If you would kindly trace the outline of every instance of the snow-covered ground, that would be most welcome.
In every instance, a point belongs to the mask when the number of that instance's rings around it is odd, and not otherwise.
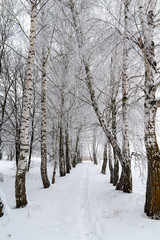
[[[119,239],[124,240],[160,240],[160,221],[151,220],[143,214],[145,187],[135,171],[133,175],[134,190],[134,194],[125,194],[114,190],[114,188],[109,182],[109,175],[104,176],[100,173],[101,165],[96,166],[89,162],[80,164],[74,169],[72,169],[71,174],[63,178],[57,177],[56,184],[47,189],[43,189],[40,177],[39,162],[35,161],[30,173],[27,174],[27,192],[29,203],[25,208],[19,209],[15,209],[14,189],[15,173],[15,166],[14,162],[4,161],[0,161],[0,171],[4,176],[4,182],[0,182],[0,187],[10,208],[7,212],[4,217],[0,218],[0,240],[5,240],[9,239],[16,240],[101,240],[115,240]],[[51,179],[52,166],[49,166],[49,173]]]

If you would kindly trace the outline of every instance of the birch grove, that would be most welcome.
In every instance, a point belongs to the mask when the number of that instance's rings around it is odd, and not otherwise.
[[[160,105],[159,90],[160,84],[159,80],[160,72],[160,48],[159,44],[160,24],[159,16],[160,0],[120,0],[116,1],[104,0],[93,1],[89,0],[28,0],[24,1],[16,0],[14,7],[13,1],[3,0],[0,4],[0,92],[0,159],[7,158],[16,162],[15,195],[17,208],[27,206],[26,181],[26,172],[34,167],[34,155],[41,158],[40,171],[43,187],[48,188],[51,184],[56,184],[56,175],[63,177],[72,173],[72,171],[83,158],[90,159],[97,165],[102,163],[101,174],[109,174],[110,183],[118,190],[129,194],[133,192],[132,183],[132,171],[134,166],[141,168],[145,177],[145,167],[147,167],[145,205],[144,210],[147,216],[153,219],[160,219],[160,186],[159,113],[158,109]],[[3,204],[0,198],[0,218],[3,214]],[[52,180],[49,179],[48,168],[52,168]]]

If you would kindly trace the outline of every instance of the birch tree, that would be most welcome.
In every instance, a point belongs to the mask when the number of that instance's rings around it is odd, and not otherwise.
[[[111,59],[110,70],[110,85],[111,85],[109,90],[110,100],[110,108],[111,110],[107,114],[106,119],[109,119],[111,113],[111,123],[112,124],[108,123],[108,126],[111,125],[112,133],[112,134],[116,141],[117,141],[117,94],[119,86],[119,84],[115,84],[116,75],[117,57],[117,52],[116,47],[112,57]],[[116,186],[119,179],[119,163],[118,158],[114,149],[113,148],[114,160],[114,166],[113,170],[114,172],[114,176],[113,185]]]
[[[35,49],[36,33],[37,11],[37,6],[39,2],[38,0],[34,0],[32,1],[30,0],[29,2],[31,6],[31,16],[30,33],[29,46],[28,59],[26,69],[26,76],[24,93],[23,98],[23,105],[21,122],[20,139],[20,152],[16,174],[15,190],[16,200],[16,208],[23,207],[27,204],[26,188],[25,185],[25,180],[27,161],[28,153],[29,149],[28,134],[29,123],[30,107],[32,95],[32,83],[33,73],[34,63]]]
[[[59,131],[59,127],[57,126],[56,134],[55,141],[55,146],[54,151],[55,149],[54,156],[54,165],[52,179],[52,184],[56,183],[55,182],[55,179],[56,173],[58,162],[58,145]]]
[[[79,148],[80,134],[82,129],[82,126],[80,125],[77,131],[76,136],[75,147],[73,159],[72,164],[72,166],[74,169],[79,161],[79,158],[78,154]]]
[[[93,131],[93,160],[94,164],[98,165],[96,164],[98,164],[97,159],[97,151],[96,144],[97,146],[96,142],[97,143],[96,139],[97,141],[96,130],[95,128]]]
[[[130,150],[129,146],[129,142],[128,123],[128,77],[127,73],[128,63],[128,45],[129,43],[128,38],[129,22],[128,24],[129,18],[128,14],[129,12],[129,5],[130,1],[129,0],[125,0],[124,5],[124,29],[123,48],[123,63],[122,82],[122,130],[122,151],[124,164],[126,169],[125,174],[122,169],[122,172],[121,177],[119,182],[117,186],[118,191],[119,190],[124,187],[122,181],[126,182],[125,186],[131,193],[132,191],[132,184],[131,165]]]
[[[141,24],[141,34],[139,40],[139,44],[141,48],[143,55],[144,64],[145,72],[145,82],[144,87],[145,99],[144,106],[145,114],[144,118],[145,126],[144,133],[145,131],[145,144],[148,163],[148,171],[146,193],[146,197],[145,206],[144,210],[147,216],[156,219],[160,219],[160,151],[157,143],[155,127],[155,121],[157,109],[157,102],[155,96],[156,90],[158,85],[155,80],[156,80],[157,71],[156,68],[155,54],[154,31],[155,33],[154,12],[157,0],[146,1],[149,5],[146,12],[145,4],[146,2],[142,0],[143,1],[138,1],[139,9],[139,13]]]
[[[108,143],[108,155],[109,163],[110,177],[110,183],[114,183],[114,170],[112,162],[112,147],[110,143]]]
[[[108,158],[107,153],[107,143],[105,143],[104,147],[103,158],[102,171],[101,169],[102,174],[106,174],[107,160],[107,156]]]
[[[47,172],[47,155],[46,138],[46,67],[47,59],[45,46],[43,46],[42,49],[42,74],[41,91],[41,175],[44,188],[48,188],[50,185],[50,183],[48,179]]]
[[[65,161],[64,144],[64,85],[63,82],[60,90],[61,101],[60,108],[60,114],[59,129],[60,127],[59,136],[59,164],[60,176],[65,176],[66,174],[66,166]]]
[[[65,139],[66,151],[66,155],[65,153],[66,157],[66,173],[70,173],[71,166],[70,163],[70,151],[69,136],[69,125],[67,121],[65,132]]]
[[[42,24],[43,32],[42,39],[43,37],[42,44],[42,71],[41,90],[41,176],[44,188],[48,188],[50,185],[47,174],[47,156],[46,137],[46,120],[47,122],[46,115],[46,92],[47,88],[46,81],[47,71],[46,67],[47,63],[47,57],[46,42],[43,41],[46,40],[46,29],[45,22],[46,14],[43,7],[42,12]]]
[[[35,122],[36,106],[36,98],[35,87],[33,84],[33,103],[31,115],[31,134],[30,139],[29,154],[27,167],[27,171],[29,171],[30,170],[31,160],[33,150],[33,146],[35,133]]]

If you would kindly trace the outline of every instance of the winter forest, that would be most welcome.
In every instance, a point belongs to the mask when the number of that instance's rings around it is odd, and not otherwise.
[[[27,0],[0,0],[0,236],[1,240],[11,239],[15,240],[26,239],[84,240],[151,239],[159,239],[160,231],[160,216],[160,90],[160,0]]]

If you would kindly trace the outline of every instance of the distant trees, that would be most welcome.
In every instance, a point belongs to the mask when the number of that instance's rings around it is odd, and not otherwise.
[[[81,125],[77,131],[76,136],[75,147],[73,156],[72,165],[73,168],[76,167],[77,163],[80,161],[79,150],[79,143],[80,139]]]
[[[82,51],[83,48],[85,43],[84,42],[84,37],[82,27],[78,16],[78,12],[74,1],[70,0],[70,7],[72,15],[72,19],[74,26],[76,34],[78,45],[80,51],[80,55],[83,66],[85,77],[85,82],[89,92],[93,108],[96,114],[100,124],[107,138],[112,145],[113,148],[120,161],[122,168],[122,169],[124,176],[128,176],[128,169],[129,165],[126,163],[121,150],[118,143],[109,130],[107,126],[106,122],[98,105],[97,99],[96,96],[95,91],[93,88],[93,78],[91,73],[90,64],[88,58]],[[127,181],[122,181],[122,184],[121,189],[125,192],[126,192],[130,193],[131,191],[130,186]]]
[[[8,116],[8,120],[5,125],[5,126],[12,135],[11,138],[12,142],[8,145],[10,146],[11,145],[15,146],[8,149],[7,149],[9,157],[10,159],[10,151],[12,152],[13,150],[16,162],[16,166],[18,165],[18,161],[20,148],[20,130],[21,122],[22,102],[23,89],[25,74],[25,63],[21,56],[14,56],[14,62],[12,59],[12,63],[14,63],[14,65],[13,69],[10,69],[10,74],[12,75],[13,81],[11,88],[11,91],[9,92],[8,101],[8,105],[6,115]]]
[[[8,101],[8,97],[13,83],[13,79],[11,76],[9,67],[8,62],[12,63],[11,62],[11,57],[9,53],[9,49],[7,45],[12,37],[14,31],[13,28],[13,19],[9,12],[12,8],[12,2],[10,2],[2,0],[0,4],[0,89],[1,87],[0,94],[0,160],[2,159],[3,155],[3,150],[4,146],[3,141],[7,141],[4,137],[4,131],[5,131],[4,127],[4,123],[8,120],[9,116],[6,116],[6,111]],[[5,6],[7,3],[8,11],[6,10]]]

